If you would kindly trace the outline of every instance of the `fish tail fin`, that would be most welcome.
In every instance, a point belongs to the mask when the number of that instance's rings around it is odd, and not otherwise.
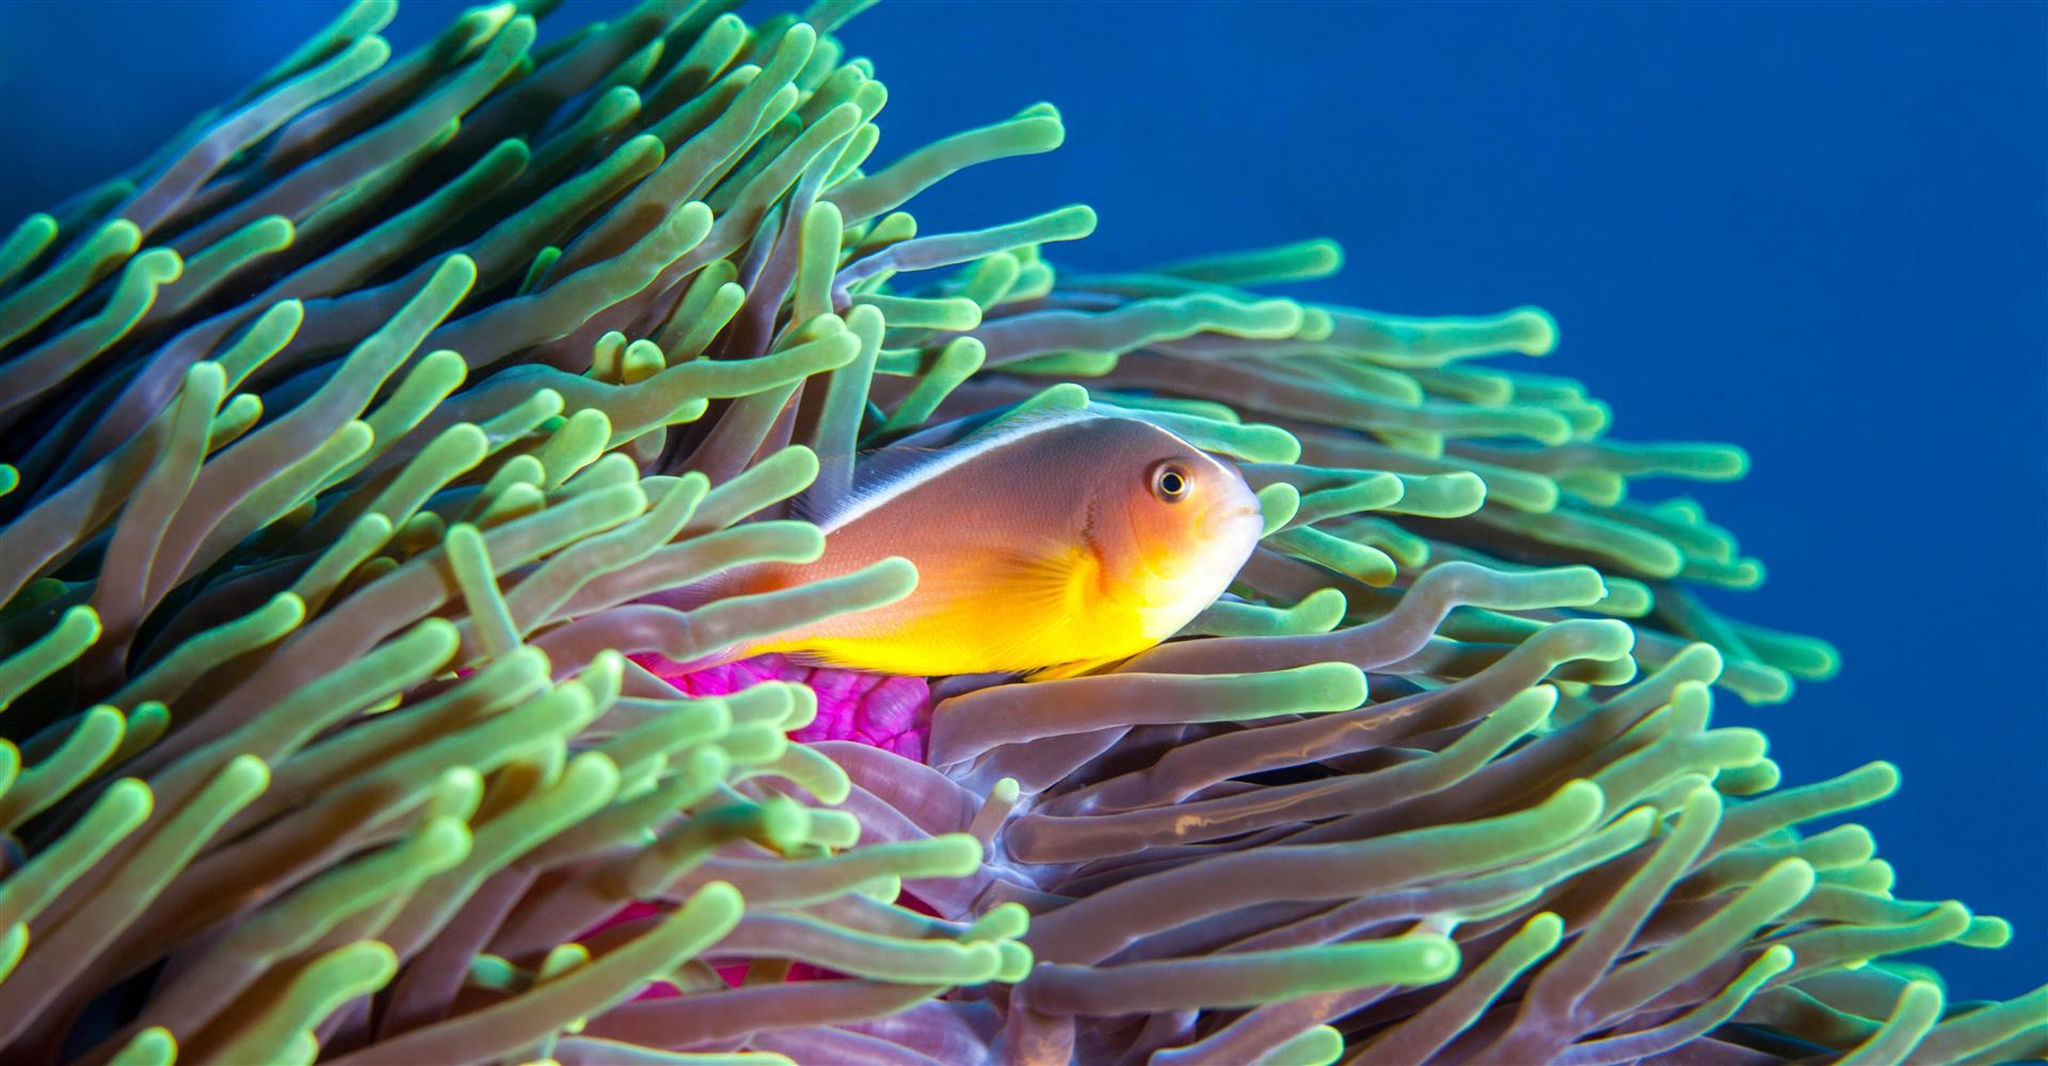
[[[694,611],[719,600],[766,591],[772,586],[769,580],[771,564],[755,564],[721,570],[694,581],[663,589],[640,598],[638,602],[653,604],[685,612]]]
[[[789,586],[788,568],[785,564],[759,563],[722,570],[695,581],[667,588],[640,598],[639,602],[667,607],[687,614],[724,600],[770,593]],[[771,653],[783,655],[802,665],[826,665],[821,661],[815,663],[803,628],[771,633],[733,644],[692,660],[687,665],[691,671],[711,668]]]

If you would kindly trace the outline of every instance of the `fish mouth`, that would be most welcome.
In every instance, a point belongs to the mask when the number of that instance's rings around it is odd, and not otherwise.
[[[1255,503],[1247,506],[1241,506],[1218,511],[1213,511],[1203,517],[1200,530],[1206,535],[1213,535],[1230,530],[1239,525],[1252,525],[1263,530],[1263,514]]]

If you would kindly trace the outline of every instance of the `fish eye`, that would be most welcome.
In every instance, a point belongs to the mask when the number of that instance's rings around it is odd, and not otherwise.
[[[1184,499],[1191,488],[1191,481],[1185,468],[1175,463],[1167,462],[1154,467],[1152,475],[1152,489],[1155,495],[1165,502],[1174,503]]]

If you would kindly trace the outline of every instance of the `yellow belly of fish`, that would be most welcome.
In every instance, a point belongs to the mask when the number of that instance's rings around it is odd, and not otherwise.
[[[1002,564],[972,568],[987,579],[968,591],[950,583],[951,593],[925,589],[898,606],[835,620],[809,633],[791,634],[757,646],[750,651],[795,653],[827,665],[856,670],[912,676],[1034,671],[1069,664],[1110,662],[1133,655],[1164,639],[1156,609],[1105,595],[1094,559],[1077,552],[1066,557],[1021,567]]]
[[[870,635],[801,638],[762,646],[755,650],[798,653],[828,665],[855,670],[913,676],[1029,671],[1064,663],[1124,658],[1150,647],[1157,639],[1148,637],[1139,618],[1124,611],[1106,618],[1101,611],[1086,619],[1034,617],[1029,613],[997,610],[974,617],[958,617],[952,612],[923,616]]]

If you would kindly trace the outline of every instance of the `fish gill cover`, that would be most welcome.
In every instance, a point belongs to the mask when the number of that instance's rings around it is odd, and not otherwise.
[[[245,93],[137,167],[0,237],[0,603],[0,821],[10,833],[0,894],[0,1055],[10,1062],[1106,1063],[2000,1061],[2048,1052],[2048,989],[2002,1003],[1946,1002],[1937,975],[1894,957],[1938,943],[1999,947],[2010,930],[1958,903],[1901,900],[1863,828],[1799,829],[1884,798],[1898,775],[1880,763],[1819,783],[1783,784],[1759,732],[1711,724],[1715,699],[1780,700],[1837,665],[1828,645],[1721,616],[1694,589],[1754,586],[1762,569],[1691,502],[1640,498],[1639,479],[1739,477],[1737,448],[1607,440],[1608,410],[1577,383],[1517,366],[1557,341],[1540,310],[1432,320],[1305,304],[1254,290],[1337,270],[1339,250],[1320,241],[1098,277],[1056,272],[1057,247],[1094,226],[1083,206],[957,233],[922,233],[904,205],[957,169],[1059,146],[1062,117],[1048,105],[876,163],[884,85],[833,36],[861,4],[827,2],[750,26],[718,5],[657,2],[535,48],[540,1],[470,10],[419,53],[395,59],[379,34],[395,5],[364,0]],[[736,565],[816,558],[822,535],[789,507],[846,493],[858,451],[952,419],[1104,404],[1139,414],[1240,465],[1266,508],[1267,534],[1234,590],[1173,641],[1094,677],[974,686],[942,680],[915,744],[813,739],[821,697],[802,683],[671,684],[647,668],[906,595],[904,565],[677,612],[643,598]]]

